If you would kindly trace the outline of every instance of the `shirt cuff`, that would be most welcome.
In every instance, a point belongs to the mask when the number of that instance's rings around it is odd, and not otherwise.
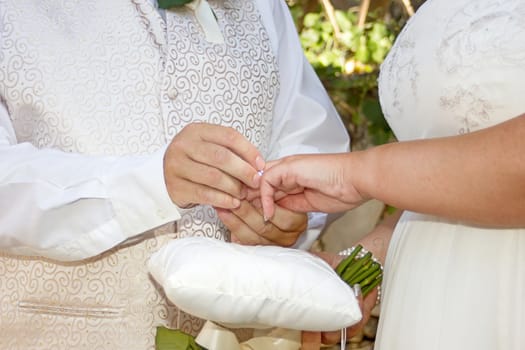
[[[166,146],[150,156],[141,157],[139,161],[135,161],[131,164],[124,165],[105,180],[116,218],[120,225],[124,236],[129,237],[139,234],[180,218],[181,210],[171,201],[166,188],[164,177],[163,163]]]

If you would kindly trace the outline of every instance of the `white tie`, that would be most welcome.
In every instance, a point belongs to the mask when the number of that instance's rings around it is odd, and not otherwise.
[[[206,37],[207,41],[214,43],[220,44],[224,43],[224,39],[212,9],[211,8],[206,0],[195,0],[191,2],[184,5],[194,11],[196,17]]]

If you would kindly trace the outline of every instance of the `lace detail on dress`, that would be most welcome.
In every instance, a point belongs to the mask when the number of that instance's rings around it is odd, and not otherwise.
[[[400,38],[395,44],[395,50],[393,47],[390,54],[381,66],[381,71],[383,75],[387,74],[390,78],[383,81],[379,88],[379,92],[380,96],[384,96],[384,91],[388,91],[393,98],[390,104],[390,109],[384,109],[384,115],[387,120],[392,118],[397,114],[404,114],[403,104],[401,102],[401,97],[409,94],[411,98],[417,99],[417,87],[418,67],[413,52],[415,48],[414,38],[406,33],[402,40]],[[407,32],[410,25],[410,21],[405,27],[402,33]],[[395,84],[401,80],[402,83]]]
[[[521,1],[509,1],[493,0],[491,1],[471,1],[460,7],[457,11],[446,23],[444,33],[437,52],[438,61],[441,70],[447,73],[458,73],[462,69],[464,74],[472,74],[477,70],[494,66],[507,65],[513,66],[522,65],[525,59],[525,44],[520,36],[525,29],[525,24],[522,19],[525,14],[525,4]]]
[[[525,29],[525,24],[522,19],[525,14],[525,4],[518,2],[506,2],[506,6],[502,6],[502,1],[483,1],[479,2],[471,2],[460,8],[457,12],[447,23],[437,54],[437,58],[440,69],[447,75],[473,76],[478,72],[505,66],[522,66],[525,61],[525,43],[520,35]],[[471,84],[463,84],[450,87],[443,91],[441,102],[445,111],[453,116],[458,123],[462,124],[458,131],[460,135],[483,127],[490,124],[492,116],[497,112],[491,101],[492,90],[483,87],[473,79]]]
[[[393,234],[385,266],[386,276],[383,287],[382,312],[375,346],[377,350],[464,349],[490,350],[495,349],[521,349],[524,343],[522,315],[525,309],[521,301],[525,286],[522,276],[525,257],[524,229],[499,229],[463,224],[432,216],[408,212],[403,214]],[[388,116],[388,121],[400,140],[424,139],[461,134],[489,127],[525,113],[523,94],[525,88],[525,2],[513,0],[427,0],[397,39],[382,68],[379,80],[381,103]],[[485,288],[487,275],[498,276],[497,288]],[[498,251],[497,264],[491,256],[491,251]],[[479,147],[480,155],[485,147]]]
[[[483,94],[480,90],[478,86],[471,86],[469,90],[461,86],[457,86],[443,91],[443,95],[440,100],[440,104],[443,110],[455,119],[458,123],[464,125],[458,129],[458,134],[464,134],[479,129],[490,121],[490,116],[494,114],[494,110],[487,98],[482,98]]]
[[[379,81],[379,90],[381,102],[387,120],[400,140],[434,136],[445,136],[469,132],[490,126],[523,113],[523,107],[518,104],[516,74],[523,75],[525,70],[525,42],[524,38],[525,24],[522,19],[525,14],[525,4],[521,1],[484,0],[476,1],[450,1],[428,0],[418,11],[418,15],[413,17],[403,30],[382,66]]]

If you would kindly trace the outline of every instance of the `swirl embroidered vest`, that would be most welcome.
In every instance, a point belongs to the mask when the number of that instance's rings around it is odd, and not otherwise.
[[[0,98],[6,103],[19,142],[29,142],[40,148],[50,147],[68,152],[111,155],[148,154],[165,145],[188,123],[202,121],[231,126],[241,132],[265,154],[270,135],[274,100],[278,92],[278,77],[275,57],[255,4],[245,0],[210,0],[225,39],[223,44],[208,43],[191,10],[185,8],[167,12],[165,22],[147,0],[76,1],[72,0],[0,1]],[[152,281],[145,267],[147,259],[166,242],[181,235],[200,235],[224,239],[227,234],[211,208],[200,206],[184,215],[177,225],[172,224],[142,235],[140,239],[126,242],[101,255],[81,262],[61,263],[40,258],[0,254],[0,349],[154,349],[155,326],[177,327],[195,334],[201,326],[201,321],[182,313],[166,300],[161,288]]]

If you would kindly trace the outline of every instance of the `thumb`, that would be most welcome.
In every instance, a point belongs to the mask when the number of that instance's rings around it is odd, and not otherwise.
[[[365,321],[364,306],[364,299],[362,293],[361,288],[359,284],[355,284],[353,287],[355,296],[356,296],[359,306],[362,312],[362,319],[356,324],[352,326],[347,329],[347,337],[350,338],[359,333],[364,325]]]

